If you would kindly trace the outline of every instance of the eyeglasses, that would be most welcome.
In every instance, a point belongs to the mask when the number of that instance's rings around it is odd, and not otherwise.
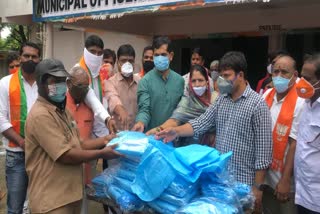
[[[20,64],[16,64],[18,65],[13,65],[9,66],[9,69],[18,68],[20,67]]]

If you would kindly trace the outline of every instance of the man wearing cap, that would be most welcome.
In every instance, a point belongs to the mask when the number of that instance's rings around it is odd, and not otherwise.
[[[67,109],[65,109],[66,103],[66,99],[65,95],[67,90],[66,79],[69,75],[60,61],[52,59],[46,59],[38,64],[35,71],[39,97],[31,109],[27,119],[25,128],[26,134],[25,146],[26,150],[26,169],[29,179],[28,194],[29,192],[30,208],[32,213],[66,214],[79,213],[81,208],[81,202],[83,190],[82,163],[100,158],[111,159],[122,156],[114,150],[115,146],[105,146],[106,142],[112,138],[98,138],[94,140],[80,141],[80,138],[76,123]],[[102,146],[103,149],[99,150]]]

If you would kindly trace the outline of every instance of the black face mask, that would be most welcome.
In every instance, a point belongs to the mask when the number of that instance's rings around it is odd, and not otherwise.
[[[154,68],[154,62],[152,61],[145,61],[143,65],[143,67],[145,74]]]
[[[35,69],[35,68],[38,63],[37,63],[32,60],[28,60],[30,61],[22,62],[21,67],[24,72],[28,74],[30,74],[34,73]]]
[[[89,90],[89,88],[88,87],[84,88],[77,88],[76,86],[72,86],[74,87],[69,88],[69,92],[70,94],[75,100],[77,104],[83,101],[85,98]]]

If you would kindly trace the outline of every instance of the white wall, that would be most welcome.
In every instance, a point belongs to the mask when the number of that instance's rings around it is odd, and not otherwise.
[[[122,33],[118,32],[104,31],[105,32],[91,33],[86,33],[86,36],[90,36],[92,34],[96,34],[102,38],[103,39],[105,48],[108,48],[114,50],[116,54],[118,49],[121,45],[125,44],[129,44],[132,45],[135,51],[136,55],[135,62],[136,66],[135,71],[137,72],[138,71],[138,67],[137,66],[141,66],[142,55],[144,47],[151,45],[152,41],[152,37],[150,36],[143,36],[131,34]]]
[[[64,64],[67,70],[70,70],[75,64],[79,62],[80,57],[82,56],[84,44],[84,32],[78,31],[62,31],[54,30],[53,35],[53,58],[55,58],[61,60]]]
[[[5,18],[10,17],[23,16],[32,14],[32,0],[1,0],[0,3],[0,15],[2,19],[2,22],[7,22],[7,21],[11,22]],[[30,17],[26,20],[21,19],[21,22],[31,21]]]
[[[53,37],[53,57],[59,59],[63,61],[67,70],[68,70],[74,65],[78,62],[83,53],[84,44],[85,38],[93,34],[95,34],[102,38],[104,42],[105,48],[109,48],[117,52],[118,47],[123,44],[131,44],[134,48],[136,52],[136,65],[141,63],[143,48],[146,46],[151,44],[151,37],[148,37],[130,34],[121,33],[106,31],[87,32],[75,30],[69,31],[60,31],[59,28],[54,28]]]

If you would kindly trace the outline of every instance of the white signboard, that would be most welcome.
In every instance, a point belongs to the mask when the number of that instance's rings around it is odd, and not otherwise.
[[[180,2],[189,2],[186,0],[33,0],[33,15],[34,21],[44,21],[62,19],[72,17],[86,16],[119,13],[137,11],[141,11],[165,5],[174,5]]]

